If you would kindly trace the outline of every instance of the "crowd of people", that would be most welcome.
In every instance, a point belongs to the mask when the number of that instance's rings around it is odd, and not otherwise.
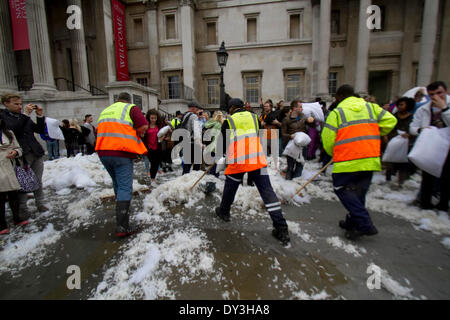
[[[248,177],[248,185],[257,187],[273,222],[273,235],[284,244],[289,243],[289,234],[281,210],[281,205],[270,184],[270,180],[265,173],[268,155],[273,157],[276,171],[289,181],[302,176],[305,161],[319,161],[324,166],[334,160],[333,183],[336,194],[350,214],[338,224],[346,231],[346,237],[353,240],[364,235],[374,235],[378,233],[365,207],[365,196],[369,188],[374,171],[385,169],[387,182],[398,173],[398,183],[391,188],[399,189],[417,169],[411,162],[381,164],[381,158],[390,141],[398,136],[408,140],[408,150],[413,149],[416,138],[423,130],[431,126],[442,128],[450,125],[449,98],[446,83],[436,82],[428,86],[426,92],[419,89],[414,98],[398,97],[381,108],[372,97],[359,97],[350,85],[339,87],[334,102],[329,106],[318,98],[325,121],[311,114],[304,114],[302,100],[293,100],[287,107],[282,100],[276,104],[270,99],[260,101],[261,113],[256,114],[250,104],[239,99],[229,99],[226,108],[211,114],[194,101],[189,103],[187,112],[183,114],[178,110],[172,120],[154,108],[145,114],[131,102],[131,96],[125,92],[120,94],[117,101],[100,113],[97,128],[93,125],[93,115],[86,115],[82,126],[75,120],[63,120],[60,128],[63,134],[68,157],[81,153],[89,155],[96,152],[112,179],[116,200],[116,235],[121,238],[139,231],[129,223],[129,211],[132,194],[133,163],[136,158],[143,158],[147,175],[153,185],[158,174],[172,171],[172,152],[177,143],[184,146],[178,154],[182,157],[182,175],[203,168],[217,177],[226,162],[227,167],[225,171],[226,180],[221,203],[214,213],[223,220],[230,221],[230,207],[246,172]],[[59,141],[49,136],[42,107],[30,104],[22,108],[21,96],[12,94],[2,96],[2,104],[7,108],[0,111],[0,179],[0,235],[9,232],[5,217],[5,203],[9,202],[15,225],[26,225],[29,214],[26,205],[27,195],[16,177],[16,166],[25,165],[32,169],[40,186],[33,191],[39,212],[48,210],[43,201],[42,182],[44,151],[33,133],[38,133],[47,144],[48,160],[60,158]],[[435,209],[448,212],[450,173],[448,154],[441,176],[435,177],[423,170],[420,190],[415,204],[424,209]],[[279,156],[286,156],[287,168],[278,168]],[[437,195],[439,199],[437,207],[432,204],[432,195]],[[179,128],[190,134],[180,139]],[[30,119],[31,112],[36,112],[36,123]],[[211,154],[213,161],[205,161],[205,154]]]

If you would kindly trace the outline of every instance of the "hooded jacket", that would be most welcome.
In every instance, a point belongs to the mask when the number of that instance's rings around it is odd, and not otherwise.
[[[341,102],[329,115],[322,133],[323,146],[326,152],[332,156],[334,151],[337,134],[342,122],[339,109],[342,109],[345,113],[347,122],[370,119],[369,111],[367,108],[367,103],[364,99],[353,97],[349,97]],[[379,156],[377,157],[372,157],[340,162],[334,164],[333,173],[357,172],[364,171],[381,171],[381,160]],[[373,117],[378,123],[380,136],[384,136],[390,133],[397,123],[397,119],[390,113],[384,110],[376,104],[368,104],[372,111]]]

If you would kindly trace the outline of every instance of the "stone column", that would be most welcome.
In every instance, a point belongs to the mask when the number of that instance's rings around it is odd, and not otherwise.
[[[329,97],[329,85],[328,81],[329,75],[329,66],[330,48],[331,26],[331,0],[321,0],[320,5],[320,31],[319,54],[318,77],[318,95],[322,97]]]
[[[184,85],[193,89],[194,89],[195,69],[195,54],[194,31],[194,11],[193,7],[195,4],[190,0],[180,0],[181,12],[181,36],[182,44],[183,66],[183,71]]]
[[[74,29],[69,31],[71,39],[72,57],[74,80],[75,84],[85,89],[89,90],[89,76],[87,55],[83,21],[83,15],[81,15],[81,24],[80,29]],[[81,10],[82,6],[82,0],[68,0],[67,3],[69,5],[77,5]],[[82,89],[75,87],[75,91],[81,91]]]
[[[425,0],[421,41],[418,75],[418,86],[426,86],[431,82],[434,63],[434,56],[438,24],[439,1],[433,0]]]
[[[17,91],[17,83],[15,77],[16,73],[15,54],[14,56],[11,24],[8,1],[0,1],[0,71],[0,92]]]
[[[26,0],[26,8],[28,23],[28,27],[33,74],[34,83],[33,86],[32,91],[55,91],[56,88],[54,80],[49,38],[48,32],[45,2],[44,0]]]
[[[416,28],[415,18],[418,13],[416,2],[412,2],[406,1],[404,6],[405,14],[405,21],[403,33],[402,49],[401,58],[399,78],[399,92],[394,92],[394,94],[401,95],[410,89],[414,86],[413,81],[413,68],[414,46],[414,40]]]
[[[355,92],[362,94],[368,94],[368,80],[369,76],[368,69],[368,60],[370,40],[371,30],[367,26],[367,20],[369,16],[367,13],[367,9],[371,4],[371,0],[360,0],[359,17],[359,28],[358,33],[357,54],[356,69],[355,86]]]
[[[444,19],[442,29],[441,27],[442,33],[440,39],[439,67],[437,71],[437,79],[445,82],[450,85],[450,72],[447,71],[450,70],[450,60],[448,57],[450,50],[450,19]],[[445,0],[445,6],[442,14],[445,17],[450,17],[450,0]]]
[[[312,31],[312,77],[311,96],[313,97],[317,96],[318,92],[318,77],[319,55],[319,50],[320,28],[320,4],[319,0],[313,0],[312,3],[313,28]]]
[[[147,9],[146,16],[147,20],[148,32],[148,42],[150,65],[150,87],[154,86],[156,87],[161,85],[160,64],[159,36],[158,33],[157,7],[157,5],[153,2],[149,2],[147,5]]]
[[[102,7],[103,19],[102,28],[104,31],[104,41],[106,50],[105,55],[106,53],[106,60],[107,72],[108,76],[107,78],[109,83],[116,81],[116,75],[115,54],[114,41],[113,28],[112,13],[111,0],[103,0],[101,5]]]

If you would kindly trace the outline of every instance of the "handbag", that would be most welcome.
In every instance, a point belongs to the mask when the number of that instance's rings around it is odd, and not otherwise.
[[[29,166],[30,165],[26,164],[22,167],[22,166],[18,160],[16,158],[16,162],[15,171],[17,179],[21,188],[20,192],[24,192],[26,193],[33,192],[39,189],[40,187],[39,182],[34,172]]]

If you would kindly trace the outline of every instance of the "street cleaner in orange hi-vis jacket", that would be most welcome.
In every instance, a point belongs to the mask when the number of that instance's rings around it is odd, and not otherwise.
[[[129,212],[132,195],[133,171],[133,164],[138,155],[143,155],[147,153],[147,149],[141,139],[148,128],[148,123],[140,109],[135,105],[131,103],[131,96],[124,92],[119,95],[117,102],[103,110],[99,118],[98,122],[96,150],[101,161],[107,171],[112,178],[114,191],[116,198],[116,237],[125,237],[136,233],[138,229],[129,225]]]
[[[343,205],[349,212],[345,221],[340,221],[339,226],[344,229],[346,238],[354,240],[364,235],[371,236],[378,233],[365,206],[366,195],[370,186],[374,171],[381,171],[381,137],[390,133],[398,121],[392,114],[375,104],[369,103],[364,100],[355,96],[354,89],[348,85],[344,85],[336,92],[336,101],[339,105],[329,115],[322,133],[322,138],[324,149],[328,154],[333,156],[334,165],[333,172],[333,182],[334,190]]]
[[[228,110],[226,110],[230,115],[223,124],[221,130],[226,150],[226,159],[227,167],[225,171],[226,180],[224,188],[222,200],[220,206],[216,208],[216,214],[226,222],[230,222],[230,214],[231,206],[234,201],[236,193],[243,179],[244,174],[248,173],[249,177],[255,184],[263,200],[267,210],[273,222],[273,236],[287,246],[290,241],[287,223],[282,214],[281,204],[272,188],[267,170],[267,163],[264,151],[259,136],[260,124],[256,115],[246,110],[243,101],[239,99],[231,99],[228,104]]]

